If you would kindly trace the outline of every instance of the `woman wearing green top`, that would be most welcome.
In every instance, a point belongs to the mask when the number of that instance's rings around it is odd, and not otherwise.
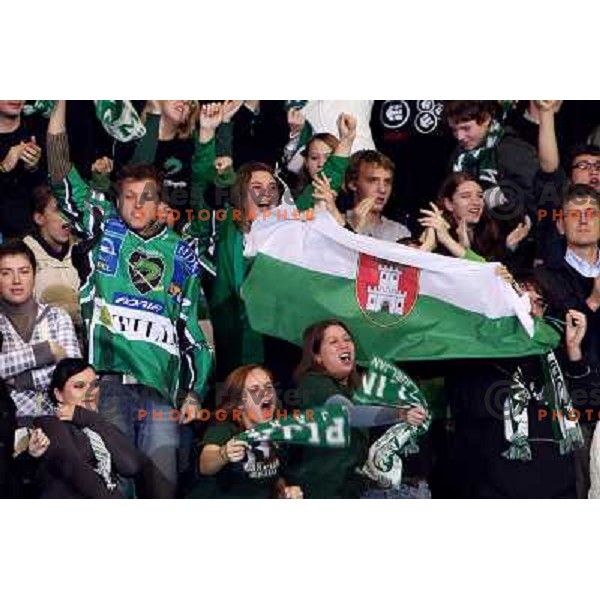
[[[235,176],[230,168],[220,168],[224,157],[216,157],[215,134],[223,119],[220,105],[213,104],[203,106],[200,113],[200,131],[192,168],[192,202],[194,217],[186,233],[197,238],[201,254],[207,250],[211,240],[211,219],[207,216],[214,214],[216,223],[215,258],[217,275],[208,298],[211,320],[213,324],[217,359],[217,376],[222,377],[238,366],[251,363],[263,363],[265,359],[264,338],[250,327],[240,290],[250,264],[243,254],[245,239],[255,219],[276,206],[287,211],[291,219],[293,210],[305,211],[313,207],[313,185],[308,185],[300,196],[290,205],[285,200],[282,206],[282,190],[272,167],[263,163],[246,163]],[[356,120],[348,115],[339,115],[340,141],[335,151],[323,167],[322,173],[327,176],[331,186],[336,191],[340,189],[356,130]],[[211,184],[216,185],[217,195],[226,200],[211,209],[205,201],[206,191]]]
[[[356,347],[351,333],[343,322],[333,319],[314,324],[304,332],[302,359],[296,371],[298,407],[303,410],[323,406],[331,396],[342,395],[350,400],[360,381],[356,361]],[[341,449],[298,447],[290,448],[286,473],[288,482],[298,485],[302,488],[305,498],[358,498],[369,488],[369,482],[356,472],[366,461],[370,442],[368,429],[352,427],[349,447]],[[422,423],[427,413],[419,406],[408,410],[399,410],[399,418],[415,425]]]
[[[302,359],[296,371],[298,407],[303,410],[323,406],[330,397],[340,395],[350,398],[360,381],[355,360],[356,349],[351,333],[341,321],[329,320],[317,323],[306,330],[303,337],[303,350]],[[369,435],[366,429],[352,428],[350,447],[341,449],[298,447],[290,448],[288,471],[289,481],[301,487],[306,498],[358,498],[367,487],[368,482],[356,473],[356,468],[362,466],[367,458],[369,446]]]
[[[199,462],[200,474],[210,477],[199,482],[192,493],[192,497],[207,496],[219,498],[266,498],[298,499],[303,497],[299,486],[287,486],[281,475],[283,466],[282,453],[279,446],[269,441],[251,445],[236,438],[241,432],[272,419],[277,405],[277,397],[270,372],[260,365],[252,364],[237,368],[226,379],[222,395],[224,402],[215,413],[215,420],[204,436]]]

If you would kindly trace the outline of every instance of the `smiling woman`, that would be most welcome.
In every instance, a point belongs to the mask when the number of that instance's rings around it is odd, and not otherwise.
[[[314,324],[304,332],[302,359],[296,371],[296,378],[298,382],[297,396],[300,400],[300,408],[304,410],[325,405],[328,398],[339,394],[350,399],[359,382],[355,359],[356,349],[352,334],[341,321],[330,320]],[[355,473],[356,468],[364,463],[367,457],[369,438],[368,430],[353,427],[351,431],[351,442],[348,448],[339,449],[299,447],[290,452],[288,475],[289,482],[301,486],[306,498],[344,498],[359,497],[364,490],[366,482]]]

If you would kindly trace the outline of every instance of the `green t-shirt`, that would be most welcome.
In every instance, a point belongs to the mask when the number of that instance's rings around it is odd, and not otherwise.
[[[367,488],[367,481],[355,473],[355,468],[363,465],[367,457],[369,446],[369,429],[351,428],[351,439],[349,448],[336,449],[301,446],[290,447],[286,472],[287,485],[299,485],[305,498],[356,498]],[[323,406],[329,397],[338,394],[351,398],[351,391],[333,378],[323,373],[310,372],[302,379],[297,391],[301,403],[298,407],[303,410]]]
[[[252,444],[244,459],[237,463],[230,463],[213,476],[203,476],[198,482],[191,494],[191,497],[266,499],[274,498],[274,486],[280,476],[281,466],[281,450],[275,443],[264,442],[256,444]],[[239,433],[237,426],[233,423],[225,421],[214,425],[207,430],[201,444],[206,445],[212,444],[221,446]]]

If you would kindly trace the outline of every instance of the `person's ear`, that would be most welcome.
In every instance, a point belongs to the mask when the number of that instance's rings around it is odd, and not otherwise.
[[[491,115],[489,113],[485,113],[485,115],[482,124],[486,129],[490,126],[492,119]]]
[[[318,366],[322,366],[323,362],[320,354],[315,354],[314,357],[314,361]]]
[[[45,218],[43,214],[38,212],[34,212],[33,215],[33,219],[36,225],[41,228],[45,223]]]
[[[55,397],[59,403],[59,404],[63,403],[64,398],[63,394],[58,388],[54,388],[53,391]]]
[[[347,186],[350,191],[355,192],[357,191],[357,186],[356,181],[349,181]]]
[[[443,203],[445,208],[448,212],[452,213],[454,212],[454,208],[452,200],[446,197],[446,198],[443,199]]]
[[[564,216],[561,215],[557,220],[556,223],[556,227],[561,236],[565,236]]]

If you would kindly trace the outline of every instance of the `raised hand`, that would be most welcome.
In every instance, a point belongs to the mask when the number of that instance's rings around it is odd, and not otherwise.
[[[558,112],[563,101],[561,100],[535,100],[534,102],[538,109],[542,112],[550,112],[554,113]]]
[[[210,130],[214,131],[223,121],[224,114],[223,111],[223,104],[219,103],[207,103],[202,106],[200,110],[200,128],[206,130]]]
[[[330,181],[324,173],[317,173],[313,180],[313,197],[316,202],[317,206],[322,206],[335,218],[338,223],[343,226],[345,222],[344,218],[337,208],[336,203],[337,193],[332,189]]]
[[[101,157],[94,162],[92,166],[92,172],[100,174],[108,174],[112,172],[114,164],[112,159],[108,157]]]
[[[373,197],[368,197],[361,200],[355,208],[353,212],[353,222],[352,224],[354,229],[357,233],[361,233],[365,230],[367,226],[372,220],[372,210],[374,207],[377,200]]]
[[[146,112],[150,114],[158,115],[162,115],[162,106],[160,100],[147,100],[145,108]]]
[[[223,103],[223,123],[229,123],[231,120],[239,110],[243,104],[244,100],[228,100]]]
[[[47,450],[50,444],[50,440],[43,431],[41,428],[37,428],[33,430],[29,439],[28,448],[27,447],[28,452],[32,457],[37,458],[41,457]]]
[[[41,146],[37,145],[35,136],[30,137],[30,141],[25,143],[21,158],[27,170],[32,170],[36,168],[41,158],[42,152]]]
[[[220,452],[223,459],[227,462],[240,462],[245,456],[249,445],[245,442],[232,438],[223,446],[221,446]]]
[[[233,162],[231,157],[227,156],[220,157],[216,157],[214,165],[216,170],[218,174],[222,174],[233,166]]]
[[[290,131],[290,138],[297,137],[301,132],[304,125],[306,121],[306,117],[304,113],[300,110],[292,107],[288,110],[287,117],[288,124]]]
[[[587,320],[585,315],[578,311],[570,309],[566,314],[565,343],[566,341],[567,353],[571,361],[581,360],[582,356],[581,348],[581,344],[587,330]]]
[[[356,136],[357,126],[357,119],[353,115],[342,113],[338,116],[337,125],[340,138],[340,141],[354,141]]]
[[[0,172],[9,172],[13,170],[16,166],[20,158],[21,159],[26,147],[25,142],[21,142],[13,146],[12,146],[2,161],[0,161]]]
[[[507,236],[506,241],[506,247],[512,251],[514,251],[518,246],[527,236],[531,228],[532,223],[530,217],[526,215],[521,223],[520,222],[514,230]]]

